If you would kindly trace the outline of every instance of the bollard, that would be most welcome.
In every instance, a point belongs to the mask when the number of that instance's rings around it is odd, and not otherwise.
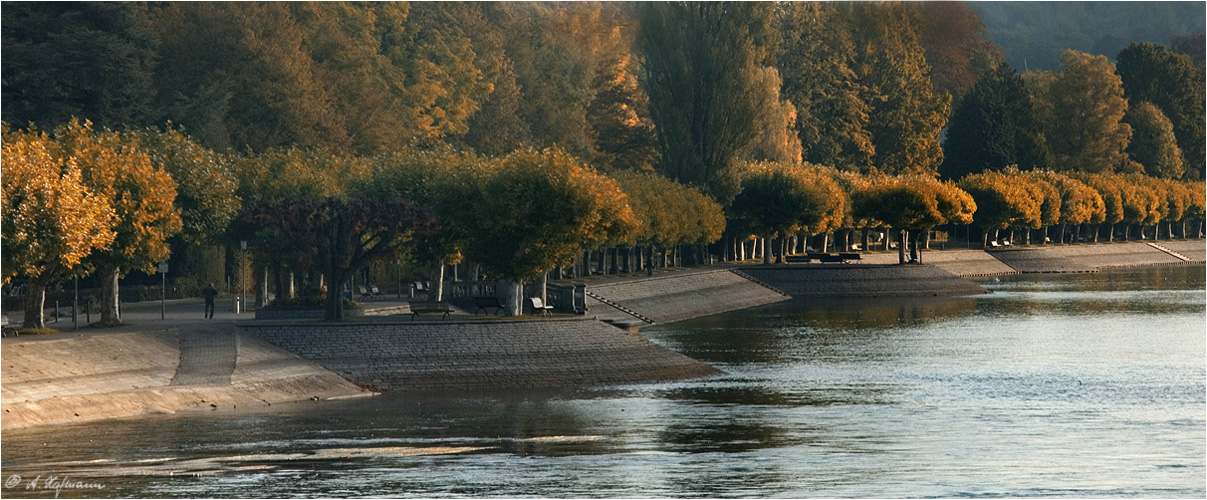
[[[55,304],[55,316],[54,321],[56,324],[59,320],[59,312],[60,314],[59,307],[59,303],[56,299]]]
[[[236,295],[234,298],[234,313],[236,314],[240,314],[240,310],[241,302],[240,297]]]

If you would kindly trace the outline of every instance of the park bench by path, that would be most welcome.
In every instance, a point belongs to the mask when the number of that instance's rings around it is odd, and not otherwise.
[[[790,264],[795,263],[808,263],[815,260],[822,263],[838,263],[861,260],[861,254],[857,253],[840,253],[836,254],[826,253],[809,253],[803,256],[797,255],[786,256],[785,261]]]
[[[474,315],[478,314],[478,311],[487,312],[488,309],[495,308],[495,314],[502,312],[503,306],[497,297],[489,296],[482,297],[482,296],[473,297],[476,308]]]
[[[841,263],[844,259],[840,255],[825,253],[811,253],[807,254],[810,259],[815,259],[822,263]]]
[[[364,286],[357,286],[359,295],[357,301],[363,301],[372,300],[372,295],[367,290]]]
[[[442,302],[409,302],[413,321],[421,314],[438,313],[442,314],[442,319],[447,319],[451,313],[451,309],[448,303]]]
[[[540,297],[532,297],[528,299],[534,314],[550,315],[553,308],[552,306],[544,304]]]

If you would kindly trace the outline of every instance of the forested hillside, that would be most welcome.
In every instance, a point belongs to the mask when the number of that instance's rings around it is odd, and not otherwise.
[[[1056,70],[1060,68],[1061,53],[1068,49],[1114,58],[1129,42],[1143,41],[1169,45],[1173,38],[1205,32],[1205,4],[1201,2],[991,2],[967,2],[979,14],[987,29],[989,38],[1003,50],[1008,63],[1020,70]]]

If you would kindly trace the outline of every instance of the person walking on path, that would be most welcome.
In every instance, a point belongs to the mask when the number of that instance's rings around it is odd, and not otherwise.
[[[212,320],[215,308],[215,299],[217,292],[212,283],[211,283],[201,292],[205,300],[205,318]]]

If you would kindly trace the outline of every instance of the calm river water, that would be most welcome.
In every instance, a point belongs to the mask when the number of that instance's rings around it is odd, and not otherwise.
[[[46,481],[57,476],[63,496],[246,497],[331,496],[755,497],[1102,496],[1205,497],[1207,431],[1204,266],[1194,266],[1070,275],[1008,277],[985,285],[996,292],[987,296],[923,302],[792,302],[649,328],[642,332],[652,340],[720,367],[727,376],[679,383],[605,387],[573,391],[445,395],[439,398],[384,396],[353,401],[296,403],[249,410],[207,412],[3,433],[3,497],[54,496]]]

